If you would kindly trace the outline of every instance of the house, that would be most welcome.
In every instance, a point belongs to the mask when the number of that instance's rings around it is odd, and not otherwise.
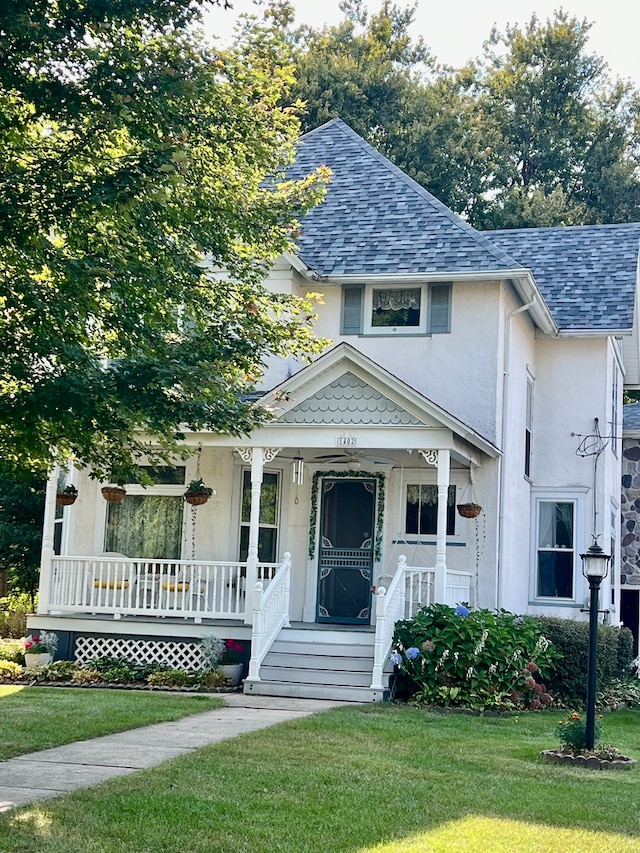
[[[251,651],[245,691],[376,700],[384,697],[393,624],[424,602],[435,601],[581,619],[588,590],[579,555],[597,538],[614,557],[600,600],[607,619],[620,621],[622,592],[620,531],[622,387],[640,388],[640,352],[637,303],[640,224],[477,232],[380,154],[338,119],[302,137],[293,174],[301,176],[322,163],[334,174],[326,201],[306,217],[296,253],[276,260],[267,286],[298,294],[323,291],[316,331],[334,344],[308,367],[291,359],[270,365],[257,405],[271,406],[275,419],[243,440],[213,433],[188,434],[185,440],[199,451],[184,465],[158,472],[153,487],[128,486],[122,503],[105,502],[99,486],[79,471],[66,473],[80,491],[75,505],[56,509],[57,471],[49,480],[38,613],[29,627],[57,631],[63,655],[82,660],[99,653],[127,653],[184,665],[197,657],[197,640],[208,631],[240,641]],[[183,503],[184,485],[198,474],[217,492],[195,509]],[[483,507],[475,518],[468,504]]]

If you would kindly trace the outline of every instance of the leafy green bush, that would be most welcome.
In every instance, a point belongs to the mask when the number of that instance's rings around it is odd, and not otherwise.
[[[476,710],[527,707],[535,709],[550,705],[553,701],[542,679],[550,669],[555,653],[532,617],[520,617],[503,610],[496,613],[486,610],[471,611],[463,605],[454,608],[441,604],[434,604],[422,609],[412,619],[397,622],[391,659],[411,680],[413,699],[429,704],[469,707]]]
[[[153,673],[147,677],[147,683],[152,686],[178,687],[194,685],[197,682],[193,675],[181,670],[165,670],[167,671]]]
[[[555,661],[553,669],[547,677],[550,690],[568,706],[582,706],[585,700],[588,659],[589,627],[588,622],[568,620],[555,617],[534,617],[540,629],[551,642],[561,657]],[[625,680],[628,676],[633,656],[631,632],[627,629],[606,625],[598,625],[597,680],[599,689],[603,690],[615,679]]]
[[[156,673],[167,671],[171,668],[164,664],[140,662],[125,658],[105,656],[88,662],[87,667],[101,675],[103,681],[115,683],[127,683],[146,682],[149,676]]]
[[[15,681],[22,679],[24,670],[20,664],[7,660],[0,660],[0,682]]]
[[[24,646],[22,641],[17,639],[0,639],[0,660],[10,661],[22,665],[24,664]]]
[[[31,596],[27,593],[15,593],[0,599],[0,637],[13,638],[20,638],[25,636],[27,632],[27,615],[33,612],[34,608],[32,604]]]

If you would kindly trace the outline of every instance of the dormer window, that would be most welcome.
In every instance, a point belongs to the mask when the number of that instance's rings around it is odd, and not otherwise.
[[[368,285],[362,284],[344,285],[342,293],[342,315],[341,334],[346,335],[409,335],[450,333],[451,315],[451,283],[426,283],[421,285],[396,287],[385,285]]]

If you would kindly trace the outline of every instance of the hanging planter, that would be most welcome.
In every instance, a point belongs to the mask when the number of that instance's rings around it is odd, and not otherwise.
[[[478,517],[482,511],[482,507],[478,504],[473,502],[468,503],[462,503],[457,505],[458,513],[463,517],[469,519],[473,519]]]
[[[190,481],[184,494],[185,501],[192,506],[199,506],[205,504],[214,492],[212,488],[206,486],[202,478]]]
[[[68,485],[61,491],[56,494],[56,505],[61,506],[69,506],[75,503],[78,495],[77,489],[72,485]]]
[[[122,501],[126,495],[126,490],[122,487],[111,485],[102,487],[101,491],[104,498],[109,502],[118,503]]]

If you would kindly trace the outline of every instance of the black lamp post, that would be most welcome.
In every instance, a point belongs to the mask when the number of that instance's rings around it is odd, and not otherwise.
[[[582,564],[582,573],[589,582],[590,595],[589,616],[589,639],[587,693],[586,698],[586,719],[585,742],[586,748],[591,751],[594,747],[595,737],[596,676],[598,609],[599,592],[601,581],[607,576],[610,558],[597,543],[597,537],[594,535],[594,541],[585,554],[581,554]]]

